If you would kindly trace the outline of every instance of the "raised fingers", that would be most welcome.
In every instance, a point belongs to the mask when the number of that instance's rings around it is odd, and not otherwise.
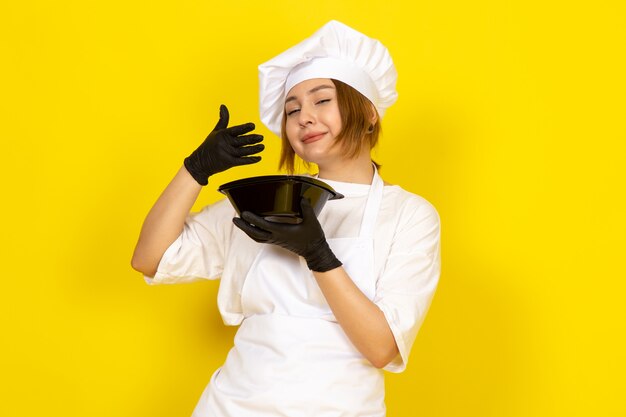
[[[245,123],[247,124],[238,125],[227,128],[226,131],[229,135],[235,136],[239,136],[250,132],[255,129],[255,124],[253,123]]]
[[[232,138],[231,143],[235,146],[242,146],[255,144],[261,142],[265,138],[261,135],[257,134],[250,134],[252,135],[247,135],[234,137]]]
[[[259,144],[259,145],[250,146],[246,146],[237,148],[235,152],[237,157],[241,157],[253,155],[257,153],[259,153],[264,150],[264,146],[263,144]]]
[[[246,157],[241,157],[237,159],[237,165],[247,165],[259,162],[262,158],[259,156],[250,156]]]

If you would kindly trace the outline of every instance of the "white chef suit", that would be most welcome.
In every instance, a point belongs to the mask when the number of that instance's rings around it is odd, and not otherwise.
[[[236,417],[269,416],[385,416],[383,373],[371,365],[353,346],[335,319],[304,260],[283,248],[255,242],[233,225],[232,219],[236,214],[228,201],[223,200],[188,218],[183,232],[164,254],[152,283],[172,283],[221,277],[218,305],[226,325],[241,324],[224,365],[214,373],[194,412],[194,416]],[[399,348],[399,355],[383,369],[399,373],[405,368],[413,341],[430,303],[439,278],[439,218],[434,208],[427,201],[396,186],[384,186],[376,172],[372,185],[324,181],[344,195],[344,199],[328,201],[318,217],[330,246],[356,285],[383,311]]]

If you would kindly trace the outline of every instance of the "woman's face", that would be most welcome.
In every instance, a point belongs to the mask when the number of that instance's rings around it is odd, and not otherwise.
[[[315,163],[319,165],[341,158],[341,146],[333,147],[335,139],[340,132],[342,127],[341,117],[337,101],[337,94],[333,82],[329,79],[310,79],[295,85],[287,94],[285,102],[286,126],[287,137],[295,153],[305,161]]]

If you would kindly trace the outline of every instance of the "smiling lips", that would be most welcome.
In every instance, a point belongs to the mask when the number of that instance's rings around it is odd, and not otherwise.
[[[322,138],[326,133],[327,132],[312,132],[307,134],[302,138],[302,142],[306,144],[317,141],[318,140]]]

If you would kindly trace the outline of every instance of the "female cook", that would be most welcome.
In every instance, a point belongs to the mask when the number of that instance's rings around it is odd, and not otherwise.
[[[309,38],[260,66],[261,120],[282,139],[281,166],[293,172],[295,155],[319,168],[318,177],[346,197],[328,201],[317,218],[307,200],[302,200],[304,222],[296,225],[271,222],[246,211],[239,218],[226,198],[190,216],[190,209],[211,175],[234,166],[258,162],[262,136],[251,134],[253,123],[228,128],[228,110],[222,105],[219,122],[200,147],[190,155],[147,216],[132,261],[133,267],[145,274],[149,283],[176,283],[221,277],[218,299],[219,310],[226,325],[240,325],[224,365],[213,374],[192,416],[246,417],[273,416],[385,416],[383,369],[398,373],[405,369],[412,343],[428,309],[439,278],[439,220],[436,210],[425,200],[396,186],[384,184],[370,155],[380,133],[380,117],[396,99],[396,72],[387,50],[381,43],[333,20]]]

